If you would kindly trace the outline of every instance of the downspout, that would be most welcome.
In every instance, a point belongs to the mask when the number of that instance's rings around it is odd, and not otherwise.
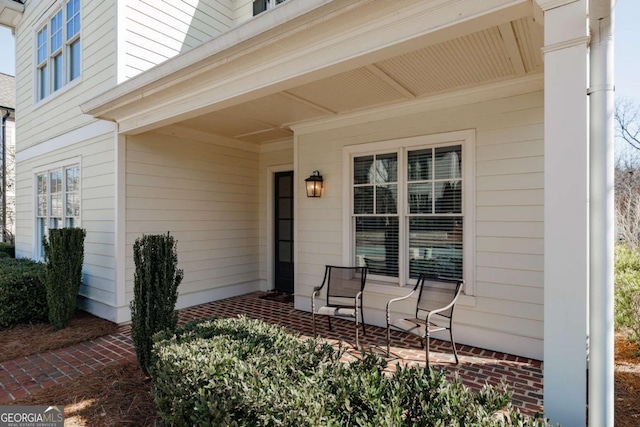
[[[614,162],[613,158],[614,136],[613,114],[614,110],[614,51],[613,47],[614,9],[617,0],[589,0],[590,55],[590,86],[589,90],[590,134],[590,183],[589,198],[590,232],[589,243],[590,247],[589,294],[589,381],[588,386],[589,426],[614,426],[614,294],[613,290],[614,266]]]
[[[6,132],[6,119],[10,116],[11,112],[9,109],[4,109],[1,120],[1,126],[0,139],[1,145],[2,167],[1,174],[2,172],[2,194],[1,198],[2,216],[2,234],[0,237],[0,241],[4,242],[6,235],[6,208],[7,210],[6,197],[7,186],[6,183],[6,170],[7,172],[6,163],[6,145],[7,141]]]

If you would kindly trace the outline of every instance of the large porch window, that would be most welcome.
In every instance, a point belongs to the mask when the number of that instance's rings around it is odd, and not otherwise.
[[[466,207],[465,199],[467,172],[465,141],[439,142],[433,138],[412,138],[405,140],[370,144],[371,150],[367,151],[365,146],[348,147],[350,194],[349,209],[352,257],[356,266],[369,266],[369,277],[373,280],[403,284],[414,282],[421,273],[435,274],[444,278],[465,279],[465,263],[470,262],[464,254],[470,252],[465,241]]]

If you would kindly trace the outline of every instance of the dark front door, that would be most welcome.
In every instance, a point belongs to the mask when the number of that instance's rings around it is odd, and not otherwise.
[[[294,289],[294,284],[293,280],[294,274],[293,252],[294,248],[293,226],[294,222],[293,213],[293,171],[281,172],[275,174],[275,242],[275,290],[283,292],[293,293]]]

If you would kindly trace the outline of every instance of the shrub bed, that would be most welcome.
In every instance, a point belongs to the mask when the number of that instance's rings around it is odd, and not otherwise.
[[[21,323],[46,321],[47,317],[46,291],[41,278],[45,270],[44,264],[26,259],[0,258],[0,327],[5,328]]]
[[[316,340],[303,340],[290,335],[283,328],[244,318],[213,320],[187,324],[172,334],[164,332],[155,335],[154,364],[151,373],[154,395],[161,418],[167,425],[180,426],[207,425],[260,426],[548,426],[543,419],[529,419],[509,408],[510,396],[504,388],[485,387],[481,392],[473,392],[458,381],[447,382],[444,372],[416,367],[398,367],[393,377],[385,374],[386,361],[372,354],[367,354],[360,360],[347,364],[340,362],[341,352]],[[496,414],[506,408],[501,418]]]

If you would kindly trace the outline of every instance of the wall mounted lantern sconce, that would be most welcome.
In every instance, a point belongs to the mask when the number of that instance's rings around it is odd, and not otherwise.
[[[309,178],[305,179],[306,187],[307,197],[321,197],[323,189],[323,177],[319,173],[316,169]]]

